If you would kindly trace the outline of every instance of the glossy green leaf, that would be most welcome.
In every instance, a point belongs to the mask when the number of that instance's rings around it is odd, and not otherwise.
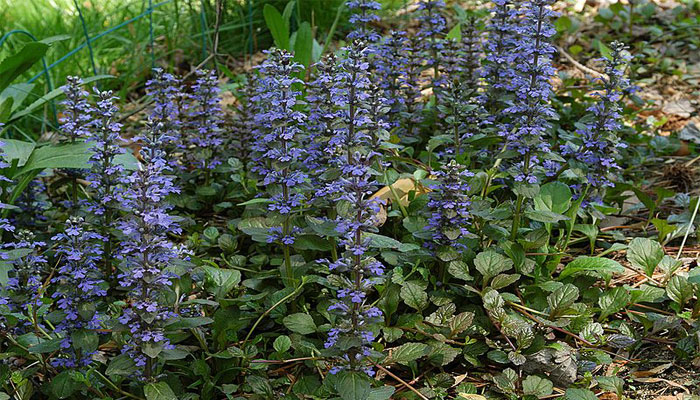
[[[177,400],[177,397],[170,387],[166,382],[158,382],[154,383],[150,383],[145,385],[144,390],[144,394],[147,400]]]
[[[632,265],[634,267],[642,270],[646,275],[651,277],[664,255],[663,247],[657,242],[651,239],[645,238],[634,238],[629,245],[627,253],[627,259]]]
[[[272,4],[264,4],[263,13],[266,24],[272,35],[276,46],[281,49],[286,50],[290,50],[289,45],[290,32],[289,31],[289,24]]]
[[[38,42],[30,42],[25,44],[23,48],[17,53],[4,58],[0,63],[0,92],[9,86],[12,81],[30,68],[44,56],[49,47],[47,44]]]
[[[609,258],[581,256],[568,263],[561,272],[558,279],[562,279],[583,272],[590,273],[596,276],[603,276],[622,273],[626,269],[618,262]]]

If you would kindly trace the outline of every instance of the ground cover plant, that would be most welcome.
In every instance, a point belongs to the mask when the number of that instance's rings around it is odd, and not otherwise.
[[[165,57],[143,81],[136,105],[125,105],[107,75],[69,75],[57,90],[26,106],[20,80],[47,53],[48,43],[29,43],[0,62],[0,126],[2,130],[0,194],[0,399],[343,399],[694,399],[698,393],[700,269],[697,265],[698,199],[692,165],[697,159],[689,122],[684,138],[654,134],[669,122],[656,118],[646,99],[651,75],[683,67],[681,62],[656,63],[654,51],[643,51],[630,27],[653,17],[645,6],[599,8],[595,22],[608,27],[604,39],[566,35],[581,17],[551,0],[498,0],[479,4],[426,0],[399,5],[368,0],[349,0],[332,8],[335,18],[324,41],[312,18],[319,4],[309,5],[311,23],[298,0],[280,9],[267,2],[262,11],[274,46],[247,60],[253,68],[236,69],[217,53],[186,70]],[[35,116],[55,99],[59,117],[54,130]],[[695,2],[673,12],[688,30]],[[214,1],[217,19],[239,10]],[[333,42],[336,26],[346,12],[348,19]],[[52,130],[38,141],[31,129]]]

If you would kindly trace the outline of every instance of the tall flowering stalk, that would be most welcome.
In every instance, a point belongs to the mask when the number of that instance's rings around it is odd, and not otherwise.
[[[550,8],[551,0],[534,0],[526,2],[522,11],[524,15],[520,31],[523,36],[516,44],[515,50],[517,55],[515,60],[517,72],[511,82],[515,98],[512,105],[504,111],[512,115],[514,127],[508,137],[509,147],[522,155],[522,162],[518,167],[518,172],[514,179],[519,182],[536,183],[538,179],[535,173],[539,162],[538,154],[549,153],[549,146],[544,137],[551,126],[548,120],[554,117],[555,113],[549,101],[552,93],[551,78],[557,72],[552,65],[552,56],[556,51],[549,41],[556,32],[550,20],[557,14]]]
[[[52,296],[56,301],[57,308],[63,313],[63,317],[56,327],[55,331],[65,334],[61,343],[62,352],[60,356],[52,360],[52,365],[70,368],[84,367],[91,363],[91,357],[94,351],[75,347],[72,339],[73,335],[81,331],[85,332],[99,328],[101,322],[100,317],[96,309],[96,303],[107,294],[98,263],[101,259],[102,249],[98,242],[103,240],[102,236],[96,233],[85,230],[85,223],[82,217],[71,217],[66,222],[65,231],[54,236],[52,240],[58,243],[56,254],[60,264],[51,282],[56,288]]]
[[[384,267],[379,261],[369,255],[371,240],[366,233],[376,230],[377,218],[381,205],[380,200],[370,197],[378,189],[372,168],[377,156],[373,146],[376,142],[370,129],[377,126],[370,118],[370,107],[367,103],[370,98],[369,64],[367,60],[368,50],[364,43],[359,42],[346,49],[347,55],[341,64],[337,80],[337,88],[343,99],[341,103],[343,110],[342,126],[330,142],[330,146],[341,149],[336,162],[341,171],[340,178],[331,184],[335,189],[336,199],[347,206],[346,211],[338,217],[337,231],[343,235],[340,244],[345,248],[338,260],[329,263],[330,272],[340,274],[334,281],[338,283],[337,299],[328,309],[338,316],[334,326],[329,332],[325,347],[332,348],[339,357],[340,364],[330,369],[332,374],[344,369],[361,370],[372,376],[374,372],[365,359],[371,355],[371,345],[375,338],[371,326],[381,319],[382,313],[378,308],[372,306],[367,297],[377,279],[383,275]]]
[[[371,28],[371,24],[377,22],[381,19],[375,12],[381,10],[381,3],[373,0],[348,0],[346,4],[352,13],[348,21],[357,28],[349,33],[347,38],[351,40],[361,40],[367,43],[374,43],[380,40],[380,36],[375,30]]]
[[[66,84],[62,88],[66,98],[62,103],[64,110],[63,114],[59,121],[61,125],[60,128],[67,138],[69,143],[73,143],[88,136],[89,136],[93,109],[88,100],[89,93],[83,87],[83,82],[80,78],[73,76],[66,77]],[[78,192],[77,171],[73,170],[68,171],[72,181],[71,207],[76,207],[78,204]]]
[[[411,35],[408,39],[406,50],[407,61],[405,72],[405,81],[401,88],[402,97],[404,97],[405,111],[402,115],[402,126],[405,126],[405,137],[411,141],[415,141],[417,136],[417,130],[423,119],[423,104],[420,100],[421,96],[421,75],[423,68],[423,59],[421,53],[421,39],[415,35]]]
[[[599,84],[599,90],[592,95],[598,99],[587,109],[590,113],[582,123],[583,128],[577,130],[576,135],[580,142],[578,145],[567,146],[562,152],[570,157],[586,171],[586,182],[589,188],[596,188],[599,196],[606,187],[614,186],[610,177],[620,168],[617,162],[619,149],[627,147],[625,143],[620,140],[619,133],[622,126],[620,101],[630,84],[624,73],[630,58],[623,43],[614,42],[610,45],[611,51],[610,58],[605,60],[605,76],[595,79]],[[595,202],[601,201],[600,196],[590,199]]]
[[[121,243],[120,257],[124,259],[123,270],[119,275],[120,285],[129,289],[128,304],[119,321],[128,328],[129,336],[123,351],[129,354],[139,367],[143,367],[143,374],[146,379],[150,378],[154,367],[154,353],[158,354],[160,350],[174,348],[166,337],[164,328],[175,315],[166,298],[166,293],[172,284],[171,280],[177,277],[174,273],[168,271],[167,267],[180,256],[180,250],[168,238],[168,234],[181,234],[181,228],[168,212],[172,207],[165,200],[168,195],[179,193],[178,189],[174,186],[168,163],[164,158],[168,137],[163,126],[159,124],[151,126],[147,134],[140,138],[143,144],[140,152],[143,162],[140,169],[135,171],[125,179],[125,191],[123,195],[122,207],[129,212],[116,224],[126,239]]]
[[[335,80],[338,68],[336,56],[330,53],[313,66],[314,70],[313,79],[308,85],[306,100],[309,105],[307,128],[308,133],[306,155],[304,163],[308,168],[312,179],[323,180],[322,174],[329,169],[333,154],[327,151],[329,140],[333,137],[337,119],[342,114],[337,104],[338,97]],[[317,196],[320,200],[323,196],[323,191]],[[321,181],[316,183],[322,185]]]
[[[434,244],[440,246],[448,246],[462,252],[466,247],[462,241],[469,233],[468,227],[471,219],[470,212],[471,202],[468,195],[470,188],[467,179],[474,175],[456,161],[452,160],[440,170],[434,172],[435,178],[435,183],[431,185],[430,199],[427,206],[430,212],[426,229],[431,231]]]
[[[260,77],[260,91],[256,97],[256,101],[266,104],[266,108],[256,116],[256,122],[261,126],[260,137],[259,157],[269,162],[259,166],[258,170],[270,195],[269,211],[277,213],[281,217],[282,225],[271,228],[268,237],[268,242],[281,244],[284,254],[283,274],[288,285],[295,281],[291,263],[291,247],[299,230],[292,225],[292,212],[304,202],[305,196],[301,187],[309,175],[302,164],[305,154],[301,127],[306,123],[306,115],[296,109],[300,103],[299,98],[304,82],[297,77],[303,70],[303,66],[293,61],[292,53],[273,48],[268,54],[267,60],[259,67]]]
[[[510,84],[515,97],[512,104],[503,111],[513,116],[512,121],[514,126],[506,138],[510,149],[517,151],[520,155],[520,162],[515,166],[516,170],[514,177],[516,182],[535,183],[539,180],[537,176],[541,157],[550,151],[545,135],[551,126],[548,120],[554,117],[555,113],[549,101],[552,91],[550,80],[556,71],[552,65],[551,60],[555,49],[548,40],[556,33],[550,19],[557,14],[550,8],[551,0],[532,0],[524,3],[522,24],[519,30],[522,36],[516,44],[516,54],[515,64],[518,73],[513,77]],[[517,233],[524,199],[522,195],[518,195],[511,234],[513,239]]]
[[[487,27],[488,36],[485,45],[485,55],[480,75],[485,81],[486,89],[480,96],[481,102],[488,112],[487,120],[489,123],[500,122],[499,114],[504,108],[504,96],[508,91],[511,79],[516,71],[513,65],[518,25],[518,12],[511,0],[494,0],[490,18]],[[495,130],[505,137],[506,128],[501,127]]]
[[[193,150],[193,161],[196,166],[204,169],[208,180],[211,170],[221,164],[219,151],[223,142],[221,125],[222,121],[221,117],[222,111],[220,101],[220,91],[215,71],[203,70],[197,70],[195,74],[196,80],[193,86],[191,98],[194,102],[189,107],[189,122],[191,133],[189,140],[190,146]]]
[[[61,125],[61,129],[71,143],[83,138],[88,135],[93,109],[88,100],[89,93],[83,87],[83,81],[79,77],[71,76],[66,77],[66,84],[62,88],[66,98],[62,103],[64,109],[63,114],[59,121]]]
[[[167,158],[171,163],[173,168],[179,165],[174,157],[175,152],[183,149],[182,139],[183,121],[185,110],[184,102],[187,96],[184,91],[182,79],[174,74],[165,72],[162,68],[154,68],[152,71],[153,75],[152,79],[146,82],[146,93],[153,98],[154,104],[149,117],[150,123],[155,124],[162,124],[164,130],[171,139],[165,149]]]
[[[38,310],[41,305],[40,300],[42,296],[42,278],[45,274],[47,259],[42,253],[42,248],[46,246],[45,242],[36,240],[35,234],[28,230],[18,230],[14,236],[15,240],[3,245],[4,250],[16,251],[16,258],[8,261],[12,268],[8,274],[9,276],[5,285],[0,287],[0,306],[4,306],[13,314],[13,318],[18,320],[14,327],[14,333],[20,335],[28,332],[32,326],[34,330],[42,329],[38,319]],[[13,227],[6,221],[0,221],[2,230],[13,231]]]
[[[420,27],[417,36],[422,41],[422,48],[426,54],[426,66],[433,69],[432,86],[436,87],[440,85],[440,68],[442,53],[444,46],[443,39],[446,29],[446,20],[442,14],[445,4],[444,0],[421,0],[418,7]]]
[[[400,130],[406,129],[402,125],[407,109],[407,101],[404,91],[411,89],[418,83],[409,81],[408,73],[410,45],[405,32],[399,31],[392,31],[377,47],[375,66],[376,70],[375,74],[383,96],[390,110],[387,116],[390,127]],[[405,132],[396,132],[400,136],[404,136]]]
[[[90,127],[90,133],[87,138],[92,154],[89,160],[90,170],[86,178],[94,190],[93,199],[88,205],[88,210],[92,212],[97,216],[99,221],[96,225],[100,230],[104,245],[102,256],[104,261],[104,272],[109,276],[112,272],[112,253],[113,235],[111,231],[113,227],[115,215],[119,208],[119,200],[122,189],[120,184],[124,175],[124,167],[116,162],[116,157],[126,152],[120,145],[122,124],[117,121],[118,108],[113,104],[116,98],[111,91],[100,91],[94,88],[97,98],[97,102],[94,110],[95,118]]]
[[[235,108],[235,115],[232,122],[231,143],[228,147],[232,148],[235,152],[237,159],[238,157],[246,167],[250,160],[251,145],[254,137],[253,133],[255,129],[255,116],[257,112],[255,104],[252,100],[255,95],[256,82],[257,76],[250,72],[247,76],[247,82],[243,85],[241,90],[237,97],[238,102]]]

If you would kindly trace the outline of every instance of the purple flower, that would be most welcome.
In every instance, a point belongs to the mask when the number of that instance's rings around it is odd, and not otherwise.
[[[160,68],[153,68],[153,78],[146,82],[146,93],[152,97],[154,104],[149,117],[149,123],[153,125],[162,124],[163,134],[169,137],[168,145],[164,148],[167,158],[170,162],[172,167],[179,169],[185,167],[173,156],[177,152],[182,152],[184,148],[183,137],[183,129],[184,125],[183,120],[186,107],[184,102],[188,97],[184,90],[184,86],[180,77],[164,71]]]
[[[556,71],[552,65],[552,56],[556,50],[549,42],[555,31],[550,19],[558,14],[550,8],[551,0],[533,0],[524,3],[522,11],[522,20],[516,31],[520,35],[514,44],[513,63],[516,72],[511,78],[506,88],[515,95],[513,101],[503,112],[511,116],[512,128],[505,134],[509,149],[516,151],[521,156],[515,166],[514,178],[516,182],[537,183],[540,158],[538,155],[544,155],[550,152],[549,144],[545,137],[551,126],[548,120],[554,118],[555,114],[549,100],[552,93],[551,80]]]
[[[116,162],[116,157],[126,152],[120,145],[122,124],[117,121],[118,109],[114,104],[115,98],[111,91],[100,91],[94,88],[97,99],[94,118],[90,125],[90,131],[87,138],[92,154],[89,160],[90,170],[86,178],[94,192],[91,200],[88,204],[88,210],[97,215],[99,220],[97,224],[104,241],[104,250],[102,255],[105,262],[105,273],[111,273],[111,263],[112,255],[111,245],[113,241],[111,230],[114,222],[114,217],[119,208],[119,200],[122,193],[121,183],[124,175],[124,168]]]
[[[279,241],[286,248],[294,242],[293,236],[299,232],[291,226],[291,213],[300,206],[305,199],[304,184],[308,179],[308,166],[303,163],[308,157],[305,139],[302,129],[307,123],[306,115],[298,110],[300,103],[299,99],[304,83],[298,76],[303,70],[303,66],[295,62],[291,53],[276,48],[267,52],[268,58],[258,68],[260,76],[257,80],[257,93],[252,99],[256,104],[257,113],[255,121],[259,128],[255,131],[256,137],[254,160],[256,164],[253,170],[262,177],[262,181],[270,195],[271,204],[267,208],[282,216],[282,226],[271,232],[270,242]]]
[[[80,78],[72,76],[68,76],[66,85],[61,88],[65,94],[66,99],[61,103],[64,107],[63,115],[59,122],[61,123],[61,129],[68,138],[71,143],[79,139],[87,137],[89,135],[93,109],[88,102],[88,97],[89,93],[82,87],[83,82]]]
[[[474,175],[452,159],[442,170],[433,172],[436,178],[435,184],[431,185],[430,199],[428,203],[430,214],[426,228],[432,232],[433,241],[440,246],[450,246],[460,251],[466,249],[461,240],[469,233],[468,228],[470,220],[470,214],[469,209],[471,204],[468,194],[470,187],[465,179]]]
[[[72,348],[72,335],[78,331],[96,329],[100,327],[101,320],[99,314],[95,311],[94,304],[107,295],[102,278],[102,274],[97,265],[101,258],[101,244],[103,240],[102,236],[96,233],[84,230],[84,220],[80,217],[72,217],[67,220],[64,232],[56,235],[51,239],[58,244],[56,251],[59,260],[63,261],[59,266],[51,282],[56,288],[51,297],[55,300],[59,310],[66,316],[56,325],[56,331],[66,334],[61,346],[64,351],[51,363],[55,366],[73,367],[89,365],[92,361],[91,357],[92,353],[79,348]]]
[[[189,105],[188,119],[189,137],[189,145],[192,151],[188,151],[191,160],[195,165],[204,169],[212,169],[221,164],[219,151],[223,143],[222,132],[222,114],[220,94],[216,72],[207,70],[198,70],[194,73],[197,79],[192,87],[193,93],[191,97],[194,103]]]
[[[183,257],[183,250],[169,240],[168,235],[182,233],[177,221],[168,213],[171,207],[165,200],[168,195],[180,193],[173,183],[169,163],[164,159],[166,146],[169,138],[162,124],[151,126],[145,135],[139,138],[143,144],[141,151],[143,163],[138,170],[132,172],[124,181],[125,190],[122,197],[121,205],[127,212],[117,225],[124,236],[121,246],[120,256],[123,260],[123,269],[119,276],[121,286],[130,289],[129,298],[130,307],[125,309],[120,319],[121,323],[129,328],[130,335],[123,351],[131,355],[137,364],[145,368],[144,375],[148,378],[153,371],[152,359],[144,351],[144,347],[167,349],[174,348],[165,336],[165,326],[176,316],[165,296],[176,275],[166,268],[174,261]]]
[[[14,334],[19,335],[26,333],[34,325],[41,326],[40,322],[35,320],[33,311],[38,309],[41,305],[40,299],[42,293],[41,289],[45,272],[47,261],[41,249],[47,245],[43,242],[35,240],[35,234],[27,230],[18,230],[15,234],[15,240],[2,246],[5,249],[15,250],[15,256],[11,257],[4,251],[2,256],[12,267],[8,273],[8,278],[5,284],[0,286],[0,307],[7,308],[19,320],[11,329]],[[4,317],[0,317],[0,327],[5,329],[10,328]],[[14,230],[8,224],[0,221],[3,229],[10,231]]]
[[[360,339],[360,343],[337,351],[340,365],[333,368],[331,374],[347,368],[362,371],[366,370],[365,358],[371,353],[370,347],[375,337],[370,327],[381,319],[381,312],[366,302],[374,283],[385,270],[380,262],[369,253],[371,241],[367,234],[376,230],[377,216],[380,209],[380,201],[371,197],[378,187],[372,169],[380,167],[377,150],[380,142],[388,137],[384,115],[387,108],[381,90],[370,81],[368,57],[369,51],[364,43],[356,41],[353,45],[345,49],[345,58],[339,63],[332,90],[337,97],[336,103],[340,108],[334,135],[328,142],[328,154],[334,154],[333,163],[340,172],[340,176],[333,182],[329,182],[324,193],[343,205],[337,209],[345,210],[338,217],[336,231],[341,234],[340,244],[345,248],[338,259],[328,263],[329,269],[340,277],[337,281],[343,283],[337,290],[337,300],[329,307],[329,311],[337,315],[336,324],[329,334],[325,347],[334,348],[340,338]]]
[[[586,109],[590,112],[579,124],[583,127],[576,131],[577,143],[568,146],[561,152],[569,156],[576,165],[581,167],[586,173],[587,184],[594,190],[589,193],[587,197],[598,197],[604,188],[613,186],[611,179],[620,168],[617,162],[619,149],[625,148],[626,144],[620,140],[619,133],[622,127],[620,102],[624,94],[630,85],[629,81],[625,78],[624,73],[630,58],[623,43],[614,42],[610,44],[611,50],[610,58],[605,60],[605,76],[596,80],[599,84],[599,88],[593,95],[598,100]]]
[[[351,40],[361,40],[367,43],[375,43],[380,39],[380,35],[369,26],[379,21],[380,17],[375,12],[381,10],[382,6],[378,1],[370,0],[349,0],[345,3],[352,13],[348,21],[357,28],[348,34],[347,38]]]

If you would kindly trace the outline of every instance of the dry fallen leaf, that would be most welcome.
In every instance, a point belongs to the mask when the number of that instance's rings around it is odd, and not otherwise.
[[[636,371],[631,373],[632,376],[636,378],[644,378],[653,376],[663,372],[669,368],[674,364],[672,363],[665,363],[649,370],[643,371]]]

